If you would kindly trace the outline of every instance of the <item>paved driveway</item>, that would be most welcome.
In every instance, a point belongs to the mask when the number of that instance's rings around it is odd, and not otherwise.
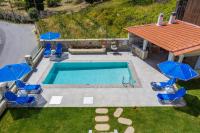
[[[31,31],[35,28],[34,25],[16,24],[0,21],[0,67],[6,64],[17,63],[21,62],[24,58],[24,55],[29,54],[30,54],[37,45],[37,41],[35,36],[33,32]]]

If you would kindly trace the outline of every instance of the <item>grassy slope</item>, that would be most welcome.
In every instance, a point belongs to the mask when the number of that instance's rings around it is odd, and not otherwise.
[[[22,133],[31,132],[31,133],[38,132],[42,133],[49,132],[49,133],[54,132],[77,133],[86,133],[90,129],[94,128],[95,124],[94,122],[95,112],[95,108],[44,108],[40,109],[8,109],[5,113],[0,119],[0,133],[8,133],[18,132]],[[161,132],[170,133],[200,133],[200,79],[187,82],[179,82],[179,85],[184,87],[188,89],[185,99],[187,103],[186,107],[179,108],[169,107],[154,107],[132,108],[125,108],[123,115],[123,117],[129,118],[133,120],[133,124],[135,129],[138,133],[157,133]],[[126,126],[117,123],[117,119],[113,117],[114,107],[109,109],[110,124],[112,129],[117,129],[120,133],[125,130]]]
[[[148,23],[156,22],[159,13],[162,12],[165,14],[167,20],[171,12],[175,10],[176,0],[169,0],[169,2],[164,4],[160,4],[156,3],[148,5],[136,5],[129,1],[131,0],[111,0],[98,5],[92,6],[77,13],[73,13],[72,15],[65,15],[67,14],[60,15],[56,15],[46,19],[41,20],[37,23],[39,28],[42,33],[48,31],[55,31],[60,32],[63,38],[92,38],[115,37],[126,37],[127,33],[122,29],[128,26],[143,24]]]

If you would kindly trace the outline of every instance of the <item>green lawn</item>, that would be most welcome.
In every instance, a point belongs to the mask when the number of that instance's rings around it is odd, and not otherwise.
[[[94,125],[95,108],[49,108],[27,109],[8,109],[0,119],[0,133],[11,133],[16,132],[25,133],[29,132],[52,133],[56,132],[75,133],[86,133],[89,129],[93,129],[95,124]],[[180,108],[170,107],[154,107],[132,108],[125,108],[123,115],[123,117],[129,118],[133,120],[133,124],[136,132],[141,133],[189,133],[200,133],[200,79],[196,80],[193,80],[189,82],[179,82],[179,86],[180,85],[188,88],[187,94],[185,98],[188,106]],[[120,125],[117,123],[117,119],[113,117],[113,113],[116,108],[109,108],[110,124],[112,129],[118,129],[120,133],[121,133],[125,130],[126,126]]]
[[[53,31],[61,33],[62,38],[97,38],[120,37],[127,37],[127,32],[122,29],[129,26],[136,25],[151,23],[156,23],[159,13],[163,12],[165,16],[165,20],[167,21],[169,17],[171,12],[174,11],[176,4],[176,0],[170,0],[166,3],[156,3],[144,5],[140,5],[134,4],[129,0],[110,0],[103,3],[89,7],[71,15],[69,14],[61,14],[50,17],[46,19],[40,20],[37,24],[39,29],[41,33],[49,31]]]

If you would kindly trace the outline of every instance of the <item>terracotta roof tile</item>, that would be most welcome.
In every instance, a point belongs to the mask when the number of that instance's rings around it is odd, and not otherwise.
[[[176,55],[180,55],[186,53],[198,50],[200,50],[200,27],[189,23],[178,20],[177,23],[178,24],[168,24],[165,26],[158,26],[155,24],[151,24],[139,26],[135,26],[126,28],[127,31],[145,39],[164,49],[173,53]]]

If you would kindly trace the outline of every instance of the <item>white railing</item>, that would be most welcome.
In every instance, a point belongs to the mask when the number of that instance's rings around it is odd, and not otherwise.
[[[131,77],[129,75],[129,79],[128,82],[125,82],[125,77],[123,76],[122,80],[122,84],[124,87],[128,87],[129,86],[134,87],[134,82],[133,82]]]

